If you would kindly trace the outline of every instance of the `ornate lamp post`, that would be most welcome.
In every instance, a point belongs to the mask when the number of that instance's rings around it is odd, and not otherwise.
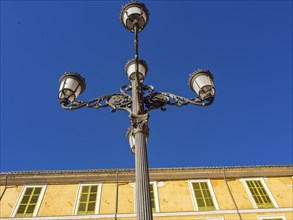
[[[135,156],[136,199],[136,212],[138,220],[148,220],[152,219],[152,212],[150,194],[148,165],[146,143],[148,135],[148,115],[151,110],[158,109],[165,110],[166,105],[174,105],[179,107],[190,104],[201,106],[206,106],[213,103],[215,95],[215,90],[213,82],[213,77],[209,70],[199,69],[191,74],[188,83],[190,87],[198,96],[194,98],[186,98],[169,93],[163,92],[155,92],[153,86],[143,84],[145,78],[148,71],[148,67],[145,61],[139,59],[138,50],[138,33],[144,29],[149,19],[149,14],[147,9],[143,3],[131,2],[123,6],[120,16],[121,21],[124,27],[134,33],[135,57],[126,63],[125,71],[131,84],[123,86],[118,93],[101,96],[89,101],[80,101],[76,99],[85,89],[85,79],[77,73],[71,72],[66,72],[60,79],[60,86],[58,96],[62,108],[66,110],[73,110],[85,107],[97,109],[109,106],[112,112],[119,110],[123,110],[130,113],[130,120],[131,124],[127,132],[127,136],[131,149]]]

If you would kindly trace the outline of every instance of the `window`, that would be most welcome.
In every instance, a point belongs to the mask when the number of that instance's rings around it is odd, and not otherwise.
[[[151,182],[150,185],[150,191],[151,205],[152,211],[153,213],[158,212],[160,212],[159,206],[158,195],[157,186],[157,182]],[[134,209],[136,209],[135,206]],[[135,191],[135,186],[134,189]],[[134,194],[135,196],[135,193]]]
[[[15,217],[29,217],[36,216],[45,190],[45,186],[43,185],[39,185],[37,186],[24,186],[18,201],[15,208],[12,216]]]
[[[155,196],[154,187],[154,183],[151,183],[150,186],[150,192],[151,202],[152,212],[156,212],[156,205]]]
[[[193,201],[195,206],[195,209],[199,211],[203,211],[218,210],[218,205],[216,201],[214,193],[212,189],[211,184],[209,180],[202,180],[198,181],[189,181],[190,191],[191,189]]]
[[[224,218],[222,217],[218,217],[214,218],[198,218],[195,220],[224,220]]]
[[[248,194],[249,195],[254,207],[257,208],[271,208],[278,207],[265,183],[262,178],[259,178],[255,179],[244,179],[245,184],[244,185]]]
[[[262,220],[283,220],[283,218],[262,218]]]
[[[279,215],[275,216],[258,216],[258,219],[261,220],[286,220],[286,219],[282,214],[281,216]]]
[[[100,196],[101,188],[101,184],[81,184],[79,187],[78,197],[75,210],[75,214],[80,215],[93,214],[98,214]]]

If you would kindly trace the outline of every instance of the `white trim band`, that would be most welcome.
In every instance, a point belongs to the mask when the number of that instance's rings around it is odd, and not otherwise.
[[[211,216],[217,214],[237,214],[237,210],[218,210],[214,211],[210,211],[190,212],[174,212],[158,213],[154,213],[153,216],[156,217],[169,217],[174,216],[172,217],[181,216],[190,216],[207,215]],[[100,219],[109,218],[113,218],[116,216],[113,214],[104,214],[99,215],[94,215],[72,216],[61,216],[43,217],[37,216],[37,220],[69,220],[90,219]],[[247,209],[239,210],[239,212],[243,214],[262,213],[276,213],[293,212],[293,208],[272,208],[270,209]],[[136,214],[132,213],[134,214],[118,214],[117,217],[120,218],[135,218]],[[13,218],[13,220],[29,220],[36,219],[36,217],[33,217],[29,218]],[[11,218],[0,218],[3,220],[11,220]]]

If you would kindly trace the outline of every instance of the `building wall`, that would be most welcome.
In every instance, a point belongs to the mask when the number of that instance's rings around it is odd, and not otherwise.
[[[165,181],[163,182],[158,182],[158,193],[160,209],[161,212],[176,212],[193,211],[194,209],[192,201],[192,198],[189,190],[188,183],[187,181]]]
[[[232,194],[237,205],[239,209],[253,209],[253,206],[245,189],[243,186],[243,182],[239,179],[229,179],[231,180],[227,180],[229,186]]]
[[[211,180],[212,187],[216,196],[216,197],[220,210],[231,210],[235,209],[232,198],[229,196],[229,192],[226,184],[224,180]]]
[[[49,216],[56,215],[54,216],[65,215],[72,215],[76,200],[78,189],[78,185],[74,184],[70,184],[66,185],[48,185],[45,192],[39,211],[38,216]]]
[[[235,212],[235,207],[224,179],[213,179],[210,180],[217,202],[219,206],[219,210],[201,212],[197,212],[194,206],[188,180],[157,181],[158,198],[160,213],[154,213],[154,219],[167,220],[176,219],[192,220],[210,217],[224,218],[226,220],[232,220],[239,219],[237,212]],[[226,179],[237,205],[240,210],[242,218],[246,220],[256,219],[260,216],[269,216],[284,215],[287,220],[293,220],[292,211],[285,210],[285,208],[293,208],[292,177],[275,177],[271,178],[263,178],[279,207],[284,211],[279,211],[275,208],[266,210],[264,209],[255,209],[244,187],[242,179]],[[70,216],[74,215],[74,209],[76,205],[77,196],[79,184],[61,184],[59,185],[47,185],[37,216]],[[118,199],[118,207],[119,219],[135,219],[134,209],[135,205],[134,192],[134,184],[126,181],[124,182],[119,182]],[[116,183],[104,181],[101,185],[101,194],[98,214],[106,217],[115,213],[116,205]],[[0,217],[5,218],[11,216],[19,198],[23,185],[18,186],[8,186],[0,203]],[[4,190],[4,186],[0,186],[1,195]],[[108,218],[113,220],[113,217]]]
[[[101,201],[100,206],[99,213],[108,214],[114,213],[115,212],[116,194],[116,184],[109,184],[103,183],[102,186]],[[119,211],[121,211],[120,209]]]
[[[279,207],[293,207],[293,200],[292,196],[293,190],[293,178],[291,177],[281,177],[279,178],[264,178],[265,181],[268,187],[274,195],[274,197]]]
[[[123,213],[121,214],[130,213],[134,213],[134,191],[133,184],[126,182],[122,183],[118,183],[118,213]],[[116,184],[114,183],[103,183],[102,187],[101,200],[100,209],[99,213],[102,214],[111,214],[115,213],[116,205]]]
[[[0,186],[0,187],[1,196],[3,192],[5,193],[0,202],[0,217],[9,217],[12,213],[13,209],[15,206],[17,202],[22,189],[22,186],[8,186],[4,192],[4,186]]]

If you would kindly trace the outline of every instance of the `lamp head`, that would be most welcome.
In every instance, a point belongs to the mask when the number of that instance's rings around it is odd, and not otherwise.
[[[136,66],[137,64],[138,72],[138,79],[140,82],[141,84],[144,80],[144,78],[145,78],[148,71],[148,67],[146,62],[145,61],[140,59],[141,60],[130,59],[125,66],[125,71],[127,75],[129,80],[131,81],[135,79],[136,70]]]
[[[189,87],[195,92],[196,92],[201,100],[204,100],[213,99],[215,95],[215,90],[213,80],[213,76],[209,70],[202,69],[198,69],[191,74],[188,83]]]
[[[58,97],[60,101],[60,102],[64,102],[68,103],[69,102],[73,102],[84,90],[86,86],[85,81],[85,80],[82,76],[77,73],[73,72],[65,72],[61,77],[59,81],[60,85],[59,90]]]
[[[148,10],[145,5],[146,4],[135,2],[130,2],[123,6],[120,15],[120,19],[124,27],[130,31],[133,32],[135,31],[134,26],[136,24],[137,24],[138,30],[138,32],[142,31],[146,25],[149,19],[149,14]]]

